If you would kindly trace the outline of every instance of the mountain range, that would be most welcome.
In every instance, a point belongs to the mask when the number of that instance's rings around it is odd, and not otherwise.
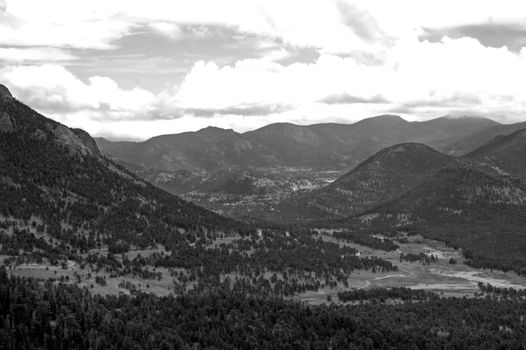
[[[139,165],[147,169],[155,169],[166,171],[188,170],[194,173],[208,172],[229,168],[251,168],[288,167],[322,169],[350,169],[370,156],[384,148],[397,144],[411,142],[419,142],[440,150],[476,132],[500,125],[489,119],[469,117],[457,118],[443,117],[423,122],[410,122],[393,115],[383,115],[376,117],[365,119],[353,124],[340,124],[332,123],[303,126],[286,123],[271,124],[256,130],[243,133],[213,127],[209,127],[195,132],[158,136],[142,142],[112,142],[102,138],[96,140],[102,152],[109,157],[118,159],[124,162]]]

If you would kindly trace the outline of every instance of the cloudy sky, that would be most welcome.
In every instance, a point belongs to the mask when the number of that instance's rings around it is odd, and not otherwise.
[[[118,139],[142,139],[161,134],[195,130],[211,125],[245,131],[270,123],[286,121],[301,124],[325,122],[350,122],[383,113],[399,114],[410,120],[423,120],[444,115],[485,115],[502,122],[526,121],[526,3],[522,0],[479,1],[421,0],[145,0],[0,0],[0,83],[7,85],[15,96],[47,116],[71,126],[83,128],[92,134]]]

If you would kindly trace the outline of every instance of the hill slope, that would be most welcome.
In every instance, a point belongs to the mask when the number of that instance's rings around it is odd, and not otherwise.
[[[44,117],[11,97],[2,85],[0,99],[0,189],[0,233],[3,253],[18,249],[23,241],[24,250],[40,253],[47,257],[57,257],[120,241],[143,247],[159,243],[169,247],[178,239],[182,239],[181,231],[243,229],[243,225],[205,210],[167,193],[145,182],[121,167],[101,156],[94,142],[88,134],[83,131],[72,129]]]
[[[526,177],[526,129],[521,129],[509,135],[495,137],[494,139],[482,146],[472,152],[468,153],[464,158],[493,166],[508,174],[513,176]]]
[[[472,132],[474,133],[465,137],[442,148],[442,151],[448,154],[459,156],[465,155],[475,150],[496,137],[510,134],[516,131],[526,128],[526,122],[518,122],[520,123],[509,124],[505,124],[490,126],[481,130]]]
[[[308,194],[304,197],[286,202],[281,205],[281,210],[284,218],[293,219],[302,219],[352,216],[385,202],[393,199],[419,184],[442,168],[460,166],[461,162],[456,158],[441,153],[423,144],[409,143],[392,146],[385,149],[372,156],[361,164],[326,187]]]
[[[456,168],[454,169],[443,169],[430,179],[396,199],[380,206],[354,219],[354,223],[376,229],[390,230],[394,228],[419,233],[430,238],[442,240],[453,246],[463,248],[466,256],[478,267],[495,267],[507,270],[526,271],[526,187],[526,183],[523,179],[495,176],[474,169]]]

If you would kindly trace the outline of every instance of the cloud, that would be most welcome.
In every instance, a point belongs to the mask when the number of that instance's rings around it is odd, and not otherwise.
[[[137,88],[130,90],[121,90],[114,81],[106,77],[94,76],[86,83],[80,80],[67,70],[61,66],[45,64],[34,66],[9,66],[0,70],[0,80],[11,89],[15,96],[27,104],[44,112],[55,113],[71,113],[79,111],[102,112],[106,118],[137,118],[156,98],[150,92]]]
[[[4,48],[0,47],[0,60],[7,61],[23,62],[26,61],[64,61],[73,60],[77,58],[75,56],[64,51],[59,49],[46,47],[32,48]]]
[[[45,45],[59,47],[106,49],[114,48],[112,42],[130,33],[133,29],[149,25],[160,33],[176,38],[180,25],[215,25],[234,28],[238,31],[279,38],[285,43],[295,46],[315,47],[328,52],[344,52],[369,48],[371,35],[380,35],[377,29],[368,27],[370,17],[358,18],[365,14],[351,5],[329,0],[314,0],[310,1],[292,0],[285,2],[274,0],[227,0],[220,2],[209,0],[182,0],[177,2],[166,0],[153,0],[148,2],[129,0],[116,0],[111,2],[96,0],[81,3],[64,0],[50,0],[45,2],[33,0],[9,0],[0,14],[0,45]]]
[[[294,46],[315,47],[326,53],[347,53],[357,51],[378,52],[383,50],[384,45],[411,38],[423,33],[422,28],[447,28],[492,23],[505,25],[525,22],[523,0],[504,0],[497,2],[467,0],[461,2],[450,0],[439,1],[404,0],[393,2],[378,0],[363,1],[341,0],[289,0],[285,2],[276,0],[225,0],[220,2],[213,0],[153,0],[146,2],[138,0],[114,0],[110,2],[102,0],[75,2],[64,0],[3,0],[0,4],[0,45],[45,45],[59,47],[109,49],[114,47],[113,42],[129,33],[135,28],[150,26],[160,33],[177,38],[179,27],[184,25],[221,26],[242,32],[277,38]]]
[[[358,8],[355,4],[351,4],[344,1],[336,1],[336,6],[340,13],[343,23],[349,27],[358,36],[369,42],[375,42],[387,38],[387,35],[381,31],[375,18],[373,17],[367,12]]]
[[[275,62],[251,59],[237,61],[234,65],[219,66],[213,62],[198,61],[183,81],[176,96],[179,104],[188,108],[223,109],[244,104],[277,104],[293,106],[312,106],[317,103],[328,104],[385,104],[385,108],[402,105],[418,113],[420,107],[427,104],[428,110],[439,112],[451,107],[470,109],[490,113],[495,110],[516,109],[526,103],[522,83],[515,78],[526,73],[526,48],[520,55],[503,48],[487,48],[475,39],[467,38],[455,39],[445,38],[439,42],[420,41],[416,40],[392,47],[388,58],[383,64],[375,65],[362,64],[351,56],[341,57],[337,55],[322,54],[315,63],[297,63],[285,66]]]
[[[478,40],[482,45],[497,48],[505,46],[515,52],[520,52],[521,48],[526,45],[526,27],[521,25],[513,24],[485,23],[481,24],[474,24],[445,28],[424,28],[424,34],[420,36],[422,40],[439,41],[444,37],[459,38],[466,37],[470,37]]]
[[[291,109],[291,107],[282,105],[277,105],[263,104],[259,105],[255,104],[249,105],[241,105],[229,107],[222,109],[214,109],[192,108],[185,109],[184,113],[190,114],[197,117],[214,117],[220,115],[254,116],[264,116],[268,115],[282,112]]]
[[[176,97],[180,105],[189,108],[221,109],[244,104],[259,105],[263,104],[286,105],[299,105],[319,101],[331,95],[346,93],[352,95],[353,81],[360,82],[359,90],[361,96],[372,96],[378,94],[378,87],[372,78],[379,77],[379,72],[368,66],[360,64],[351,58],[343,58],[333,55],[323,54],[313,63],[296,63],[285,65],[263,59],[249,59],[237,61],[234,65],[219,66],[213,62],[198,61],[181,84]]]
[[[116,12],[109,11],[102,11],[103,3],[97,0],[86,2],[74,2],[62,0],[53,0],[44,2],[27,0],[19,0],[13,1],[9,0],[0,12],[0,44],[4,46],[39,46],[107,49],[112,48],[112,41],[125,35],[133,25],[133,21],[118,16]],[[106,10],[112,7],[107,5]]]
[[[181,38],[182,32],[180,26],[174,23],[166,22],[155,22],[157,23],[153,23],[149,24],[149,26],[162,35],[166,36],[171,39],[174,40]]]
[[[353,96],[346,93],[331,95],[319,101],[328,104],[344,104],[367,103],[385,103],[390,102],[379,94],[368,98],[366,97]]]

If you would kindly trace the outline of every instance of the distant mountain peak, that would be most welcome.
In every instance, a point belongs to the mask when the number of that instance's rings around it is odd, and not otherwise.
[[[368,118],[362,119],[361,121],[365,122],[369,121],[382,122],[397,122],[408,123],[408,121],[401,117],[401,116],[393,114],[381,114],[383,115],[379,115]]]
[[[406,121],[401,116],[394,114],[383,114],[381,115],[375,116],[369,119],[377,118],[380,119],[391,119],[402,120]]]
[[[233,131],[233,129],[226,129],[214,126],[208,126],[199,130],[197,131]]]
[[[353,124],[359,127],[374,128],[389,128],[394,127],[403,126],[411,123],[398,115],[388,114],[380,115],[368,118],[363,119]]]
[[[214,126],[209,126],[196,131],[196,134],[200,134],[208,136],[225,136],[236,134],[238,133],[232,129],[226,129]]]

